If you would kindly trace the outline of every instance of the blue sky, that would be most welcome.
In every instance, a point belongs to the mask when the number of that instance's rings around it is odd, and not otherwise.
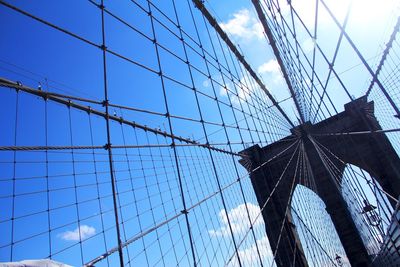
[[[1,152],[0,219],[0,261],[10,261],[10,242],[21,240],[13,248],[13,260],[42,257],[57,252],[55,259],[75,266],[86,262],[116,246],[114,217],[106,150],[84,150],[71,152]],[[205,132],[213,143],[233,142],[232,151],[241,151],[245,146],[239,142],[264,145],[288,135],[290,129],[275,110],[265,108],[270,104],[265,95],[240,68],[238,62],[224,59],[230,53],[225,46],[219,47],[217,37],[210,27],[211,39],[197,10],[193,8],[200,38],[207,53],[208,65],[202,59],[195,28],[186,1],[176,1],[180,25],[192,39],[185,36],[187,56],[194,67],[189,72],[186,63],[182,62],[186,55],[181,42],[174,35],[180,35],[171,1],[154,2],[173,22],[153,8],[156,33],[162,69],[167,78],[163,80],[170,114],[197,120],[191,121],[171,118],[174,134],[205,143]],[[68,36],[0,5],[0,35],[5,37],[0,42],[0,76],[36,88],[40,85],[44,90],[103,101],[104,97],[102,54],[99,49]],[[106,15],[106,41],[108,49],[139,64],[133,63],[107,52],[107,74],[110,103],[166,114],[162,85],[158,74],[157,55],[152,42],[153,34],[149,17],[141,8],[148,9],[147,1],[137,1],[138,6],[127,1],[106,1],[106,8],[134,27],[134,31],[110,15]],[[170,148],[141,148],[137,149],[115,149],[114,154],[120,217],[127,222],[122,229],[123,240],[128,239],[182,211],[176,163]],[[37,97],[2,88],[0,92],[0,146],[77,145],[104,145],[106,140],[104,119]],[[241,197],[239,184],[235,184],[223,193],[227,204],[226,211],[220,198],[212,198],[192,211],[189,216],[196,245],[196,254],[205,264],[222,265],[224,260],[234,255],[232,240],[226,233],[228,215],[232,222],[234,235],[241,241],[249,227],[244,204],[248,204],[251,220],[255,220],[259,208],[249,180],[244,178],[243,187],[247,202]],[[249,1],[207,1],[207,5],[222,27],[240,47],[246,58],[262,78],[272,94],[279,100],[287,98],[289,94],[271,50],[262,34],[262,28]],[[237,158],[196,148],[182,147],[177,149],[180,170],[184,179],[183,190],[188,197],[186,202],[189,207],[218,190],[217,176],[223,187],[247,173],[239,164]],[[191,265],[188,236],[183,215],[137,241],[124,250],[136,265],[162,265],[177,261],[184,265]],[[98,44],[102,43],[100,10],[88,1],[38,1],[34,3],[20,0],[11,4]],[[393,24],[393,16],[381,17],[396,10],[389,7],[392,1],[382,5],[377,18],[363,14],[377,10],[368,7],[373,1],[363,1],[364,11],[360,9],[361,1],[355,1],[354,15],[349,23],[349,33],[372,65],[380,59],[376,56]],[[349,86],[357,97],[368,87],[367,75],[348,46],[342,49],[336,65]],[[171,139],[156,135],[111,121],[112,145],[171,144]],[[272,263],[263,223],[257,221],[255,229],[256,241],[249,234],[238,254],[250,263],[254,260],[255,243],[264,248],[261,252],[263,258]],[[166,117],[115,108],[110,108],[110,113],[149,127],[170,131]],[[330,20],[324,17],[317,42],[331,54],[330,39],[340,34]],[[338,107],[349,101],[333,80],[329,89]],[[297,116],[290,100],[281,104],[294,122]],[[314,4],[308,1],[298,9],[308,18]],[[209,122],[202,128],[193,85],[197,91],[203,120]],[[116,265],[117,252],[98,266]],[[304,36],[302,40],[305,49],[313,49],[312,42]],[[338,1],[328,1],[342,17]],[[223,130],[222,123],[241,127]],[[254,119],[246,118],[245,113],[258,114]],[[12,204],[17,221],[11,222]],[[321,73],[326,73],[324,64],[320,58]],[[94,109],[103,110],[102,105],[91,105]],[[367,29],[370,36],[368,42],[364,42]],[[224,67],[222,73],[217,69],[220,62]],[[12,193],[19,195],[13,202]],[[218,170],[213,172],[213,161]],[[234,73],[233,78],[226,69]]]
[[[106,152],[100,149],[94,156],[81,151],[62,153],[24,152],[2,153],[2,206],[7,208],[3,214],[1,260],[10,260],[10,246],[3,246],[14,241],[12,260],[45,257],[52,252],[54,259],[73,265],[81,265],[116,245],[110,186]],[[40,84],[44,90],[103,100],[102,62],[101,51],[2,7],[1,32],[9,38],[1,43],[2,76],[35,88]],[[182,210],[176,168],[170,148],[121,150],[114,151],[117,186],[123,193],[119,193],[120,216],[126,223],[122,234],[125,241]],[[52,102],[45,103],[43,99],[2,89],[2,112],[1,122],[7,125],[1,133],[2,145],[105,145],[104,120],[87,114]],[[109,96],[111,103],[165,113],[166,111],[158,75],[112,55],[107,56]],[[130,254],[137,256],[132,260],[137,264],[153,264],[165,261],[177,261],[190,266],[189,248],[184,219],[182,215],[166,226],[129,246]],[[14,5],[97,43],[101,42],[99,9],[89,3],[82,2],[48,5],[44,3],[31,4],[21,1]],[[220,231],[227,225],[217,214],[224,213],[221,198],[213,198],[192,212],[190,219],[196,227],[192,229],[197,244],[198,257],[217,265],[233,254],[232,241],[226,236],[213,237],[210,231]],[[193,205],[217,190],[215,175],[211,168],[210,155],[198,149],[180,148],[178,152],[184,183],[188,206]],[[152,69],[158,69],[156,56],[153,43],[107,15],[106,26],[108,48]],[[171,114],[199,119],[192,91],[169,80],[164,80]],[[111,127],[112,143],[116,145],[131,144],[170,144],[171,140],[112,122]],[[107,7],[148,36],[152,35],[149,18],[136,6],[126,1],[124,5],[114,5],[110,2]],[[160,49],[163,72],[188,86],[191,82],[185,65],[169,53]],[[169,131],[166,118],[111,108],[111,113],[150,127]],[[223,187],[237,178],[233,165],[238,168],[242,177],[245,170],[229,156],[213,154]],[[231,125],[237,118],[240,126],[266,131],[265,126],[245,121],[237,99],[233,104],[236,109],[224,104],[221,109],[225,123]],[[176,134],[205,142],[200,124],[172,118]],[[183,58],[184,52],[174,36],[157,23],[157,41]],[[215,102],[203,94],[198,98],[203,108],[203,120],[222,123]],[[239,188],[237,183],[224,193],[228,203],[227,210],[232,212],[239,206],[237,213],[243,214],[243,200],[239,196]],[[227,133],[231,141],[259,142],[254,132],[243,131],[240,138],[237,128],[229,128]],[[210,142],[227,142],[220,126],[206,124],[207,133],[218,131],[210,136]],[[212,95],[212,89],[205,76],[195,75],[195,84],[204,94]],[[180,12],[182,27],[195,38],[188,12]],[[200,58],[191,51],[190,59],[203,73],[208,71]],[[243,244],[244,253],[249,256],[255,250],[250,236]],[[244,184],[249,204],[256,203],[248,179]],[[217,97],[228,104],[228,93],[215,84]],[[205,46],[211,51],[206,29],[202,25],[200,34]],[[211,76],[220,84],[224,82],[214,67],[210,67]],[[115,266],[117,253],[100,264]],[[243,224],[235,232],[240,238],[246,230]],[[155,240],[158,235],[164,248],[160,251]],[[171,2],[162,8],[171,15]],[[263,226],[258,226],[257,236],[263,237]],[[222,62],[222,51],[217,45],[216,52]],[[10,221],[14,204],[15,223]],[[242,145],[233,145],[235,151],[243,149]],[[269,136],[278,139],[286,134],[278,134]],[[163,23],[171,23],[158,13]],[[13,190],[19,196],[12,201]],[[175,233],[171,238],[168,234],[169,228]],[[12,164],[14,155],[19,163]],[[266,97],[257,92],[264,102]],[[214,32],[211,40],[217,42]],[[100,104],[92,107],[102,110]],[[24,192],[37,192],[27,196]],[[33,179],[23,179],[27,177],[40,177]],[[128,191],[134,186],[135,192]],[[131,161],[127,165],[126,156]],[[39,214],[22,217],[37,212]],[[47,183],[46,175],[51,177]],[[219,253],[216,258],[214,250]]]

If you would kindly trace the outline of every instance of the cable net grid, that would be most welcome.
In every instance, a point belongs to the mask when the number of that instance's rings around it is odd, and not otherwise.
[[[52,16],[60,12],[59,7],[51,6],[47,12],[21,4],[12,10],[3,5],[3,11],[16,22],[33,19],[32,30],[40,36],[45,30],[47,42],[43,46],[65,51],[69,45],[86,56],[82,65],[76,51],[75,55],[56,56],[65,66],[54,70],[54,77],[62,77],[60,73],[73,66],[83,71],[68,77],[68,81],[49,78],[4,61],[2,71],[18,83],[2,82],[2,107],[14,114],[14,125],[7,127],[2,140],[2,182],[6,185],[2,197],[5,206],[10,208],[4,215],[1,228],[7,237],[1,247],[2,260],[18,260],[26,257],[30,246],[41,244],[40,251],[32,250],[32,257],[49,257],[74,265],[91,264],[113,266],[118,264],[117,247],[121,250],[125,264],[167,265],[171,262],[192,265],[194,260],[200,265],[220,265],[231,256],[234,266],[240,257],[249,258],[248,262],[254,262],[254,236],[247,236],[241,247],[251,247],[247,250],[235,252],[232,239],[241,240],[252,223],[239,227],[233,222],[227,236],[227,217],[247,218],[250,204],[255,211],[254,193],[250,190],[243,191],[242,180],[248,179],[247,173],[238,163],[238,152],[246,146],[258,143],[262,145],[279,139],[288,133],[288,125],[235,56],[190,2],[168,3],[161,7],[149,2],[125,2],[126,8],[89,1],[76,13],[93,17],[97,31],[89,32],[67,20],[60,22]],[[199,38],[198,29],[193,29],[194,18],[203,35]],[[193,15],[178,21],[178,14]],[[32,52],[40,48],[28,42]],[[239,206],[238,216],[230,212]],[[9,123],[8,117],[2,117],[2,122]],[[97,82],[88,77],[101,77]],[[144,53],[137,53],[137,44]],[[77,11],[68,7],[66,13]],[[125,40],[119,40],[122,32]],[[175,11],[184,8],[187,12]],[[28,223],[33,227],[25,228]]]

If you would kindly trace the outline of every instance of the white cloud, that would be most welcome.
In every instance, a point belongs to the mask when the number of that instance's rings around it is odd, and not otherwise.
[[[308,54],[309,53],[313,51],[313,50],[316,46],[316,40],[313,38],[307,38],[306,40],[302,42],[302,46],[304,53]]]
[[[232,36],[241,38],[246,40],[250,40],[254,38],[259,39],[263,39],[263,28],[261,24],[257,18],[253,17],[248,9],[242,9],[232,15],[233,18],[229,20],[226,23],[222,22],[219,24],[224,31]]]
[[[59,262],[48,259],[40,259],[36,260],[24,260],[17,262],[2,262],[0,265],[1,266],[10,266],[8,267],[15,266],[13,267],[20,266],[37,266],[56,267],[71,267],[73,266],[69,265]]]
[[[205,86],[206,88],[210,86],[209,80],[207,79],[208,80],[204,80],[202,84],[204,88]]]
[[[234,95],[231,97],[231,101],[234,106],[239,107],[240,105],[240,98],[238,96]]]
[[[227,96],[228,88],[230,91],[229,86],[226,86],[226,88],[222,86],[220,86],[220,88],[219,92],[220,96]]]
[[[280,73],[280,67],[277,61],[278,60],[272,59],[258,67],[258,72],[259,74],[272,73],[277,74],[275,73]]]
[[[227,216],[228,215],[232,228],[233,233],[236,234],[240,233],[243,234],[251,229],[246,209],[246,205],[249,213],[250,219],[253,224],[253,228],[257,231],[257,227],[262,227],[264,230],[260,207],[248,201],[246,204],[241,204],[230,210],[227,215],[223,208],[218,214],[221,226],[218,230],[208,230],[211,237],[225,237],[230,238],[230,234]],[[258,265],[260,259],[258,255],[257,246],[263,263],[273,261],[273,256],[267,235],[266,234],[261,238],[256,240],[256,242],[244,242],[238,250],[238,255],[240,258],[242,266],[251,266]],[[238,266],[237,256],[235,253],[232,257],[231,261],[226,263],[227,266]]]
[[[277,84],[279,84],[283,82],[284,81],[279,64],[276,59],[272,59],[259,66],[257,70],[259,74],[264,75],[266,74],[272,77],[273,82]]]
[[[67,231],[59,234],[58,236],[62,239],[66,241],[79,241],[80,239],[83,240],[92,236],[96,233],[96,229],[93,227],[86,225],[82,225],[79,227],[72,231]]]
[[[237,87],[238,91],[239,98],[238,96],[234,94],[234,92],[229,84],[226,84],[226,88],[221,86],[220,85],[219,95],[223,97],[227,97],[228,95],[228,90],[230,93],[230,100],[233,105],[238,106],[240,105],[240,99],[238,98],[244,99],[244,93],[242,89],[238,88]]]
[[[257,246],[255,242],[254,242],[247,248],[239,249],[238,252],[239,257],[243,266],[253,266],[258,265],[260,259],[259,258],[257,250],[257,247],[260,254],[261,259],[263,263],[268,262],[272,262],[273,260],[273,255],[269,242],[268,238],[266,235],[262,238],[257,240]],[[227,266],[238,266],[238,262],[236,256],[235,254],[235,256],[229,264],[228,262]]]
[[[239,103],[240,105],[239,99],[240,98],[244,99],[245,95],[245,90],[249,91],[247,90],[249,89],[242,89],[238,86],[233,87],[231,83],[226,83],[225,86],[220,85],[219,88],[219,96],[224,97],[228,97],[228,92],[229,94],[230,100],[234,106],[239,106]],[[219,84],[223,84],[224,83],[220,78],[216,77],[214,80],[218,82]],[[235,94],[235,90],[239,91],[238,92],[239,97],[236,95]],[[208,83],[208,80],[204,81],[206,82],[207,81]],[[242,80],[239,81],[242,82]]]
[[[247,213],[245,204],[241,204],[238,206],[228,211],[228,215],[232,228],[234,234],[246,231],[250,228],[250,224]],[[219,219],[221,223],[221,227],[216,230],[213,229],[208,231],[211,236],[229,236],[230,234],[227,215],[223,208],[219,213]],[[247,209],[248,209],[251,221],[254,227],[260,225],[263,221],[261,216],[257,217],[260,212],[260,207],[251,203],[247,203]]]
[[[236,84],[228,83],[226,85],[226,89],[224,86],[220,86],[219,89],[219,95],[222,97],[227,97],[229,92],[229,94],[230,100],[232,104],[236,106],[240,106],[240,102],[244,103],[245,100],[249,98],[252,93],[254,89],[253,87],[247,87],[244,78],[241,78]]]

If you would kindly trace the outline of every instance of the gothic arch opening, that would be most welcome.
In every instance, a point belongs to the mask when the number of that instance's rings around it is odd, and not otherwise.
[[[291,214],[307,261],[309,266],[351,266],[337,232],[330,216],[326,210],[326,206],[322,199],[312,190],[302,185],[298,184],[294,192],[291,202]]]
[[[389,200],[378,181],[369,173],[361,168],[351,164],[347,164],[345,168],[341,182],[341,192],[346,203],[349,211],[354,221],[369,255],[373,256],[378,254],[381,248],[384,237],[390,224],[393,212],[393,208]]]

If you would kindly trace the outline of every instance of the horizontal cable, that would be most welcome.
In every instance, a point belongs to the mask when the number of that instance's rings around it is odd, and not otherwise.
[[[176,145],[175,140],[190,144],[197,146],[199,144],[192,140],[178,136],[156,129],[143,125],[137,123],[132,121],[128,121],[120,117],[109,115],[104,112],[94,109],[89,106],[84,106],[62,98],[55,96],[44,91],[37,90],[20,84],[21,83],[15,83],[4,78],[0,78],[0,86],[3,86],[15,89],[16,91],[20,90],[30,94],[36,95],[42,97],[46,100],[51,100],[65,105],[71,107],[84,111],[90,114],[94,114],[100,116],[104,118],[108,118],[113,121],[114,121],[147,131],[173,139],[173,145]],[[206,145],[205,147],[212,149],[212,150],[237,156],[241,156],[240,154],[210,146],[211,145]],[[91,149],[94,147],[85,147],[85,149]]]
[[[128,148],[132,149],[139,148],[147,148],[176,147],[185,147],[196,146],[206,148],[210,148],[213,146],[231,145],[242,144],[252,144],[254,143],[236,142],[228,142],[226,143],[214,143],[210,144],[204,143],[177,144],[176,143],[166,144],[150,144],[128,145],[114,145],[92,146],[0,146],[0,151],[36,151],[59,150],[76,150],[97,149],[123,149]],[[233,152],[231,152],[232,155],[239,156],[243,156],[242,154],[238,154]]]
[[[144,109],[126,106],[108,102],[108,106],[138,112],[165,117],[169,116],[169,117],[177,119],[195,122],[224,127],[230,128],[234,129],[245,130],[252,132],[264,133],[269,134],[269,132],[262,131],[260,130],[241,127],[237,125],[235,127],[235,123],[227,124],[209,121],[197,119],[181,116],[170,114],[153,111]],[[85,98],[57,93],[31,88],[40,94],[43,98],[47,99],[51,96],[62,98],[69,100],[75,100],[101,105],[105,105],[104,101],[100,101],[92,99]],[[5,79],[0,77],[0,86],[9,87],[9,84],[14,82]],[[244,115],[252,116],[253,115],[243,112]],[[256,114],[263,111],[259,109]],[[217,100],[219,102],[225,104],[223,101]],[[269,123],[259,119],[257,120],[267,123]],[[204,95],[211,98],[212,97],[205,94]],[[268,106],[267,109],[272,107],[274,106]]]

